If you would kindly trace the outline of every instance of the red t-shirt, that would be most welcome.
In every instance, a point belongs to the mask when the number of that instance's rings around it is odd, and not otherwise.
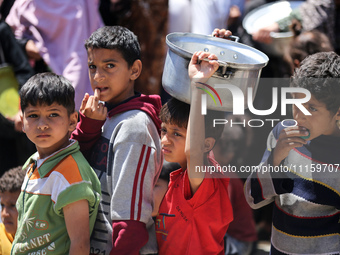
[[[233,219],[232,209],[228,194],[228,190],[229,178],[226,178],[219,174],[214,176],[223,178],[211,178],[210,174],[206,177],[194,195],[192,196],[187,172],[180,169],[171,173],[168,190],[161,203],[158,216],[156,218],[156,233],[159,250],[159,255],[170,254],[179,254],[183,255],[188,254],[203,255],[214,254],[224,254],[224,244],[223,239],[230,223]]]

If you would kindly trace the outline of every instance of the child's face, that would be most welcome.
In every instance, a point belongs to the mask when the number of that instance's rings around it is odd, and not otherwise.
[[[69,116],[66,108],[64,106],[54,103],[51,105],[39,105],[35,106],[29,105],[25,110],[23,114],[23,130],[31,141],[35,144],[40,157],[40,158],[44,158],[50,155],[56,151],[68,145],[69,143],[69,133],[74,130],[77,122],[77,113],[75,112]]]
[[[128,64],[119,51],[112,49],[90,49],[88,51],[88,57],[89,77],[93,91],[98,88],[100,91],[100,100],[113,104],[117,104],[134,95],[134,81],[139,75],[139,70],[137,75],[136,72],[136,61],[141,61],[136,60],[132,67],[129,68]]]
[[[4,192],[0,192],[1,208],[1,219],[4,224],[5,228],[7,232],[13,235],[16,233],[17,228],[17,224],[18,212],[15,205],[18,197],[20,193],[20,191],[13,192],[5,191]]]
[[[186,161],[185,149],[186,135],[187,129],[176,126],[178,125],[173,125],[165,123],[161,123],[161,137],[162,151],[164,155],[166,161],[171,162],[176,162],[180,164],[182,168],[182,169],[186,169],[187,159]]]
[[[321,135],[327,135],[340,136],[340,131],[337,126],[336,121],[340,119],[339,110],[336,114],[332,114],[326,107],[324,103],[319,101],[312,95],[310,100],[302,105],[313,115],[305,115],[293,104],[293,117],[297,122],[299,126],[304,127],[308,129],[310,133],[310,137],[305,140],[311,140]],[[292,97],[297,99],[306,97],[305,95],[300,93],[294,93]]]

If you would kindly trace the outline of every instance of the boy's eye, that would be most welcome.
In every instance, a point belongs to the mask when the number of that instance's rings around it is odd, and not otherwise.
[[[39,116],[36,114],[32,114],[28,115],[28,118],[37,118]]]
[[[114,68],[115,66],[116,65],[109,63],[111,64],[107,64],[107,67],[110,68]]]
[[[160,130],[162,134],[164,134],[168,131],[164,128],[161,128]]]
[[[56,113],[52,113],[48,116],[51,117],[58,117],[60,115]]]
[[[317,111],[317,109],[311,106],[308,108],[313,112]]]
[[[89,67],[88,65],[89,69],[95,69],[97,67],[94,65],[89,65]]]
[[[180,136],[178,137],[182,136],[182,135],[176,132],[173,134],[176,136]]]

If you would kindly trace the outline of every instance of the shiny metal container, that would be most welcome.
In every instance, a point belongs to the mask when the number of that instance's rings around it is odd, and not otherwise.
[[[206,83],[213,88],[210,97],[207,97],[207,108],[222,111],[233,111],[233,95],[226,85],[233,85],[239,88],[245,97],[244,103],[244,107],[247,108],[248,86],[253,88],[250,98],[254,99],[258,83],[262,68],[268,63],[269,59],[265,54],[258,50],[243,44],[234,41],[203,35],[188,33],[172,33],[166,36],[166,42],[169,48],[167,54],[163,72],[162,83],[165,90],[172,96],[187,103],[190,103],[190,80],[188,74],[188,65],[193,53],[197,51],[206,51],[217,55],[220,67]],[[215,98],[221,98],[220,102]]]

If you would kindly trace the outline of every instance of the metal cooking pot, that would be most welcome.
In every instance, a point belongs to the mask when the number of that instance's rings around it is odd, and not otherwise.
[[[169,48],[167,54],[163,72],[162,83],[165,90],[172,96],[186,103],[190,103],[190,80],[188,74],[188,65],[194,52],[199,51],[204,51],[214,53],[218,58],[220,67],[206,83],[214,88],[218,94],[211,92],[211,97],[207,97],[207,108],[212,110],[229,111],[233,111],[233,96],[230,90],[226,88],[228,84],[237,86],[242,91],[245,98],[245,103],[244,108],[247,108],[248,87],[253,87],[253,94],[248,96],[254,99],[258,83],[262,68],[266,65],[269,59],[265,54],[260,51],[246,45],[236,42],[220,38],[190,33],[172,33],[167,35],[166,42]],[[214,97],[221,97],[221,103],[217,103]]]
[[[298,8],[304,1],[279,1],[277,2],[269,3],[261,6],[253,10],[246,15],[243,20],[242,24],[244,28],[250,35],[262,28],[272,24],[280,20],[289,16],[293,9]],[[269,44],[259,43],[259,49],[270,55],[277,56],[282,56],[289,44],[293,36],[293,32],[273,32],[269,35],[272,37],[272,43]]]

